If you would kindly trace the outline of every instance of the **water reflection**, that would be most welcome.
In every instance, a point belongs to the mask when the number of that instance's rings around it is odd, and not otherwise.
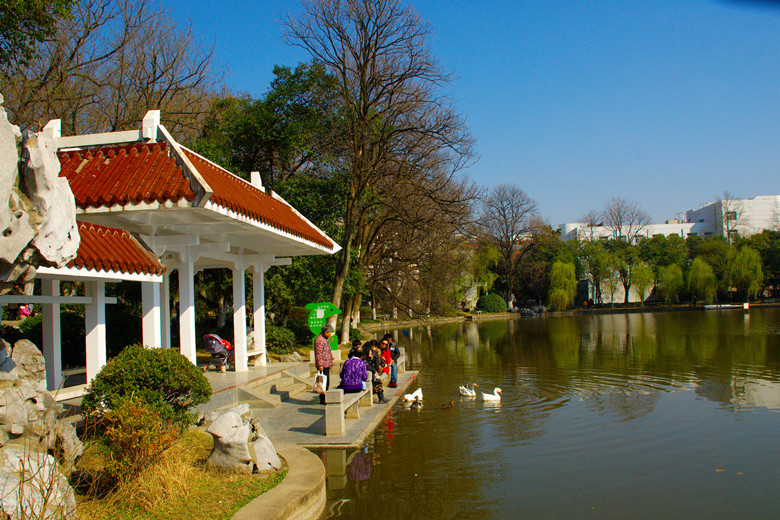
[[[768,518],[780,508],[775,492],[780,455],[773,447],[780,422],[780,310],[752,309],[748,315],[740,311],[682,312],[469,322],[397,331],[397,343],[406,347],[409,366],[420,371],[416,382],[425,392],[425,407],[414,411],[397,404],[363,449],[339,455],[334,463],[340,472],[329,478],[329,499],[343,519],[381,515],[390,518],[575,518],[598,511],[598,518],[731,517],[737,512]],[[750,468],[750,487],[711,480],[715,469],[730,465]],[[477,381],[478,393],[502,387],[503,399],[497,403],[459,396],[458,386]],[[455,400],[454,409],[442,410],[441,405]]]

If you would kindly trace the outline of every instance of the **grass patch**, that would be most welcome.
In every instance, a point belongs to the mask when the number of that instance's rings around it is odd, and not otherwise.
[[[205,520],[228,519],[251,500],[274,487],[282,481],[287,472],[286,467],[278,472],[250,475],[242,473],[230,473],[207,468],[205,462],[213,446],[212,437],[204,432],[193,429],[184,434],[161,457],[158,462],[144,469],[133,479],[122,483],[106,496],[95,498],[95,492],[77,496],[79,518],[85,519],[128,520]],[[79,469],[92,473],[102,466],[103,454],[95,445],[89,447],[79,463]]]

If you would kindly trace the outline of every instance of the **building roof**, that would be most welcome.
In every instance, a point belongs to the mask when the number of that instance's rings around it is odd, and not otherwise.
[[[221,167],[186,148],[182,147],[184,152],[213,191],[210,201],[222,207],[290,234],[313,242],[330,249],[334,244],[328,237],[304,218],[287,203],[274,197],[248,182],[238,177]]]
[[[60,176],[68,179],[78,207],[82,209],[123,207],[146,204],[167,206],[171,204],[193,206],[200,204],[199,195],[205,193],[208,202],[248,219],[314,244],[326,251],[333,252],[339,249],[338,245],[284,201],[260,189],[177,143],[171,146],[163,142],[152,142],[106,146],[57,152],[61,166]],[[180,149],[185,158],[178,156],[172,148]]]
[[[119,145],[88,149],[58,152],[61,166],[60,176],[67,177],[77,205],[81,208],[145,203],[186,200],[191,201],[195,199],[196,194],[174,158],[169,155],[166,143]]]
[[[67,264],[67,268],[74,268],[128,274],[162,275],[166,268],[153,253],[145,248],[136,238],[126,231],[84,222],[78,222],[78,228],[81,239],[76,258]]]

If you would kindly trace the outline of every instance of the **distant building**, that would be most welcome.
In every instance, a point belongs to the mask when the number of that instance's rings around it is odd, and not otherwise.
[[[649,224],[643,227],[637,234],[635,242],[661,234],[665,236],[677,235],[684,239],[691,234],[703,234],[709,228],[697,223],[685,222],[681,219],[671,219],[662,224]],[[566,223],[559,226],[562,240],[566,241],[577,240],[598,240],[607,241],[613,237],[612,231],[604,225],[589,225],[585,223],[577,222],[579,223]]]
[[[746,199],[721,200],[703,204],[697,210],[690,210],[662,224],[649,224],[643,227],[637,235],[636,242],[661,234],[665,236],[677,235],[685,239],[692,234],[704,237],[719,236],[729,237],[736,231],[741,237],[747,237],[767,229],[780,229],[780,195],[767,195]],[[561,224],[559,227],[563,241],[578,240],[608,240],[613,237],[611,230],[601,224],[591,225],[581,222]]]
[[[686,222],[698,224],[703,226],[703,236],[720,236],[729,237],[735,230],[741,237],[747,237],[761,232],[766,229],[778,229],[780,225],[780,195],[769,195],[765,196],[757,196],[751,199],[739,199],[721,200],[703,204],[697,210],[690,210],[686,212]]]

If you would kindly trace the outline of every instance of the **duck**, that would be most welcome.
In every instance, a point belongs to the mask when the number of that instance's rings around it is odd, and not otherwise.
[[[454,400],[452,400],[448,403],[443,404],[441,408],[446,410],[447,409],[453,409],[454,407]]]
[[[414,401],[418,399],[418,397],[421,402],[423,399],[423,395],[422,390],[423,389],[419,388],[417,390],[410,394],[405,394],[402,399],[406,402],[410,401]]]
[[[422,408],[423,405],[421,399],[418,397],[412,402],[410,408],[413,409],[417,409]]]
[[[460,395],[470,397],[476,397],[477,395],[475,388],[479,386],[478,385],[477,383],[473,383],[471,387],[472,388],[468,388],[468,384],[466,385],[459,386],[459,391]]]
[[[484,401],[500,401],[501,399],[501,395],[500,395],[502,392],[501,388],[496,387],[493,394],[487,393],[482,392],[482,397]]]

